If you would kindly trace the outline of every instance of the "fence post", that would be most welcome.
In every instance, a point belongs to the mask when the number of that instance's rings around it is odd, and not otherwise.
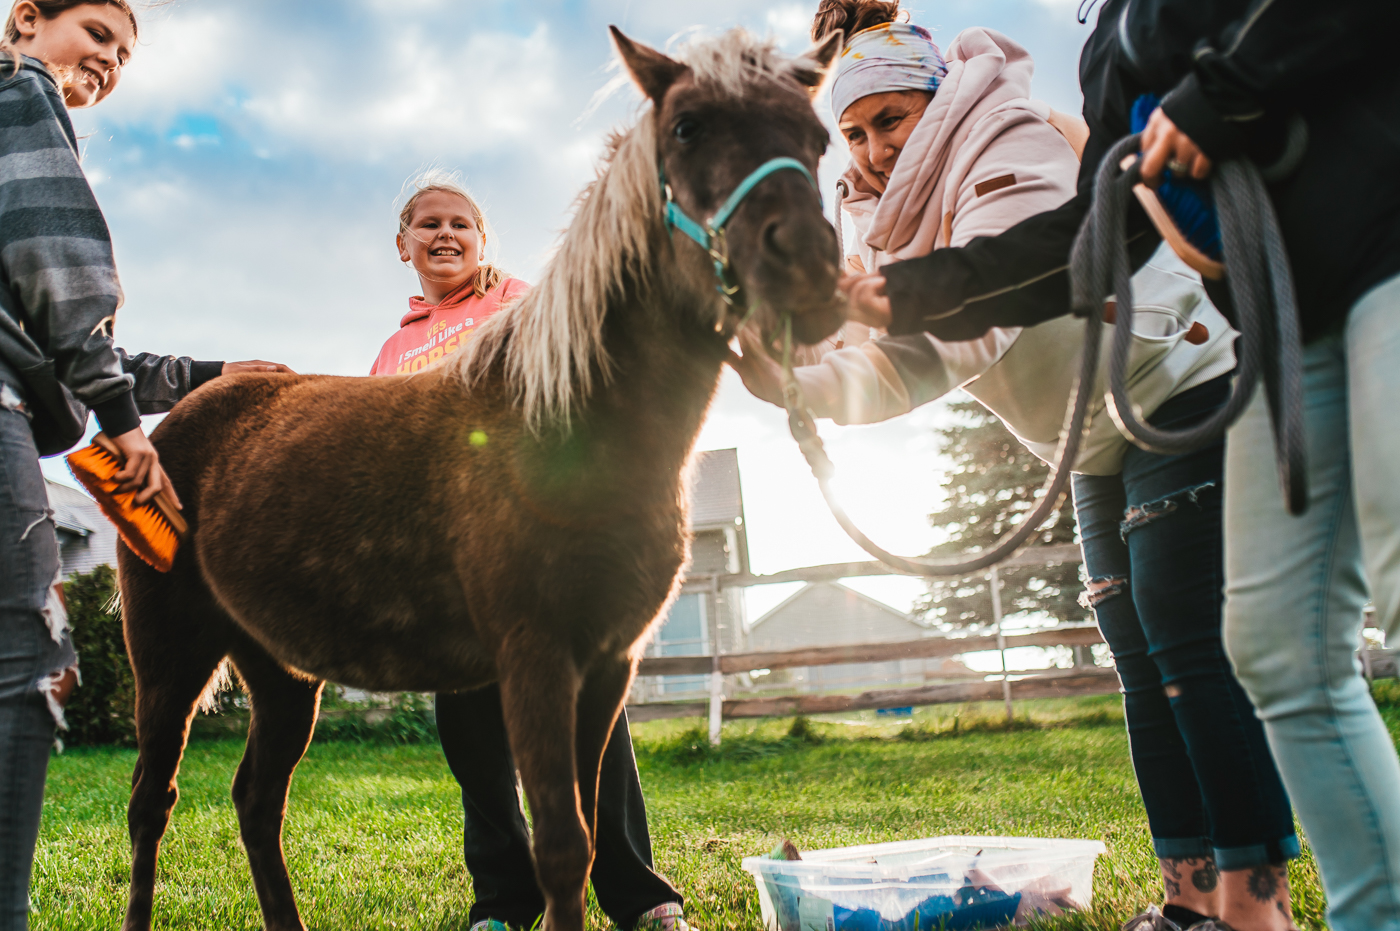
[[[709,740],[712,746],[719,746],[721,742],[723,699],[723,675],[721,671],[718,616],[721,591],[719,575],[713,575],[711,579],[711,588],[709,609],[706,613],[712,659],[712,670],[710,676]]]
[[[1008,724],[1014,721],[1014,715],[1005,654],[1005,639],[1002,628],[1002,609],[998,568],[995,564],[990,569],[988,575],[997,643],[1001,664],[1003,694]]]

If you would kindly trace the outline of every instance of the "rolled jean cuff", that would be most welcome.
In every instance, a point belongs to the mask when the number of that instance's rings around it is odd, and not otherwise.
[[[1153,838],[1153,847],[1157,857],[1164,860],[1179,859],[1202,859],[1214,856],[1214,850],[1209,839],[1204,837],[1188,837],[1186,838]]]
[[[1301,852],[1300,842],[1294,833],[1278,840],[1244,847],[1224,848],[1216,848],[1214,852],[1217,869],[1221,871],[1240,870],[1264,864],[1278,864],[1299,857]]]

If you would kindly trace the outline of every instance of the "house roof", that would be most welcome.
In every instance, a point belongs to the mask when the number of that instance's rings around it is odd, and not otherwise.
[[[76,574],[85,573],[102,564],[116,566],[117,529],[104,516],[94,501],[81,491],[46,479],[49,502],[54,512],[54,521],[58,531],[63,577],[69,578]]]
[[[736,448],[704,451],[699,454],[691,489],[691,525],[696,529],[724,525],[734,526],[743,522],[743,504]]]
[[[887,604],[837,582],[818,582],[807,584],[753,622],[749,629],[754,629],[767,620],[783,613],[797,602],[811,597],[824,587],[838,590],[847,595],[859,600],[911,625],[922,628],[923,626],[910,615],[894,608]]]
[[[46,479],[50,507],[55,511],[55,523],[59,528],[85,537],[94,532],[105,520],[94,501],[80,491]]]
[[[750,648],[757,651],[790,649],[802,647],[846,645],[910,641],[928,636],[930,631],[906,614],[852,589],[834,582],[820,582],[807,585],[762,617],[749,628]]]

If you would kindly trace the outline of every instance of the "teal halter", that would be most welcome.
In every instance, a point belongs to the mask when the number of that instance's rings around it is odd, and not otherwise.
[[[717,280],[717,289],[726,303],[733,304],[732,297],[739,289],[739,284],[731,282],[729,274],[730,269],[725,227],[743,201],[755,186],[770,175],[782,170],[794,170],[800,172],[819,193],[818,185],[807,168],[793,157],[778,157],[765,162],[746,177],[704,226],[693,220],[675,203],[672,190],[665,177],[664,165],[659,167],[660,182],[666,205],[665,220],[668,231],[678,229],[707,251],[713,261]]]

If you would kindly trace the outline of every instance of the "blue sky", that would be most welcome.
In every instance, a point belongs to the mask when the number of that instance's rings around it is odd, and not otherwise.
[[[395,201],[406,178],[428,165],[461,171],[498,232],[496,261],[518,278],[536,279],[579,189],[590,178],[606,132],[635,115],[639,97],[628,87],[585,116],[591,98],[610,78],[607,24],[617,24],[635,38],[660,47],[691,28],[715,30],[738,25],[773,36],[790,52],[802,50],[815,4],[756,0],[529,0],[179,0],[146,13],[140,45],[115,93],[97,108],[72,114],[86,146],[84,163],[112,230],[127,302],[118,319],[117,338],[129,351],[159,351],[210,359],[270,358],[307,372],[363,374],[418,287],[394,253]],[[738,446],[755,571],[865,557],[831,520],[777,409],[750,398],[730,372],[702,437],[703,448]],[[939,408],[935,405],[877,428],[824,428],[851,511],[883,545],[913,552],[935,541],[924,516],[935,506],[939,463],[927,436]],[[914,21],[930,28],[944,48],[964,28],[978,24],[1004,32],[1028,47],[1038,63],[1033,93],[1059,109],[1078,112],[1077,57],[1090,29],[1075,22],[1075,0],[926,0],[911,7]],[[921,586],[913,580],[869,581],[865,589],[904,608]],[[838,142],[822,163],[824,190],[846,164]],[[754,610],[783,593],[755,596]],[[50,460],[48,474],[60,479],[63,467]]]

